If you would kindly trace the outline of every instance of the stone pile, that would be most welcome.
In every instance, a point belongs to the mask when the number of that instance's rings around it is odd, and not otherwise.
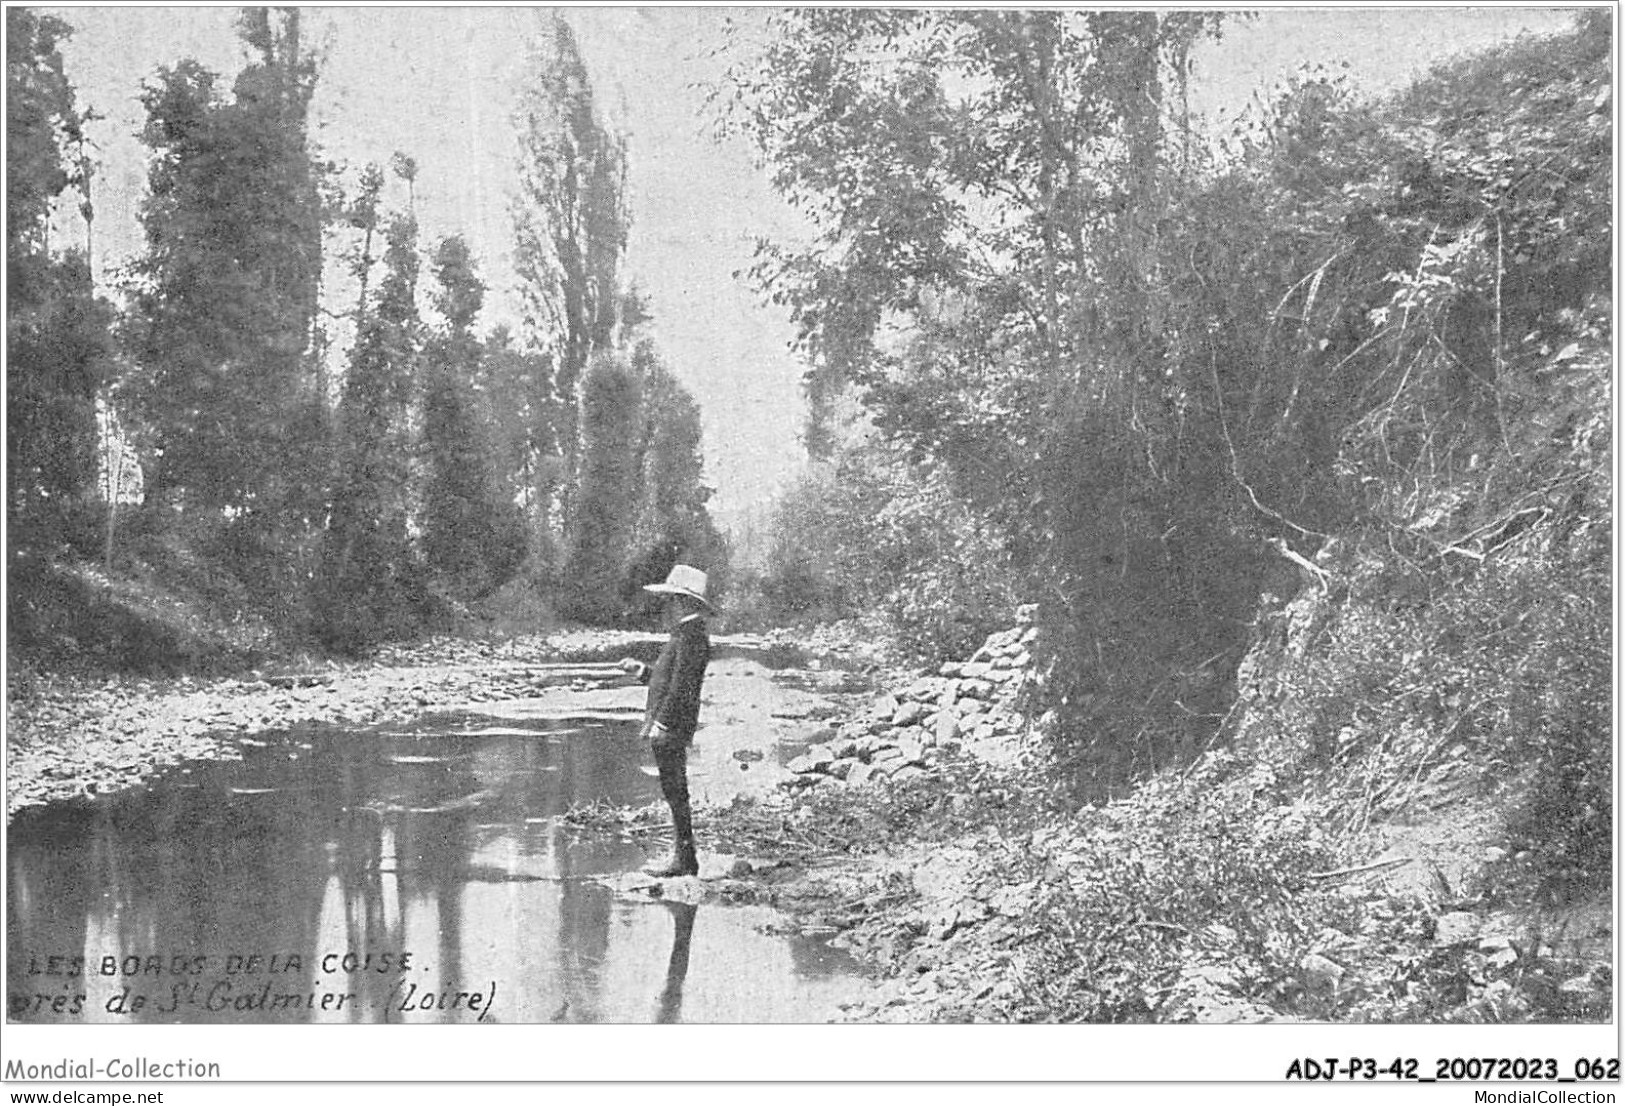
[[[854,786],[885,779],[901,782],[924,775],[943,754],[1016,738],[1027,730],[1027,720],[1017,707],[1018,695],[1032,677],[1032,644],[1039,630],[1032,624],[1035,610],[1030,604],[1017,609],[1017,626],[990,635],[968,661],[944,663],[935,674],[919,674],[909,684],[875,699],[865,711],[836,725],[832,736],[786,763],[792,776],[780,786],[796,791],[839,781]]]

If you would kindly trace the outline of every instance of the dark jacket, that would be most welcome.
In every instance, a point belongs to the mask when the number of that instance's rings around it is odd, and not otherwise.
[[[643,669],[640,676],[649,686],[645,723],[658,723],[670,731],[672,737],[685,743],[690,742],[697,727],[701,688],[710,653],[710,642],[704,619],[696,616],[680,622],[663,647],[654,665]]]

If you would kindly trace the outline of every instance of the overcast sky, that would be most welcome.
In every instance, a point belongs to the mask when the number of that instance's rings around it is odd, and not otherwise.
[[[773,194],[745,148],[711,142],[703,90],[723,64],[713,55],[723,19],[759,20],[759,9],[667,6],[568,8],[605,109],[630,136],[633,236],[627,268],[653,302],[655,338],[704,411],[707,473],[723,510],[762,500],[793,474],[800,460],[800,368],[785,347],[791,333],[784,315],[731,275],[749,263],[753,238],[803,235],[795,216]],[[485,323],[513,319],[517,303],[509,256],[508,198],[515,164],[510,109],[528,43],[547,13],[537,8],[415,6],[305,9],[305,36],[325,51],[314,115],[318,141],[330,158],[355,167],[405,150],[420,162],[416,199],[425,245],[445,234],[465,234],[491,287]],[[1571,18],[1563,8],[1502,7],[1443,9],[1278,9],[1229,30],[1221,43],[1198,54],[1192,107],[1212,113],[1240,111],[1254,91],[1287,76],[1302,62],[1349,62],[1351,79],[1366,89],[1391,89],[1443,56],[1500,41],[1523,29],[1554,30]],[[98,262],[111,268],[141,248],[135,214],[145,183],[138,88],[158,67],[188,56],[230,75],[243,62],[232,27],[234,8],[84,6],[51,9],[77,29],[63,56],[81,101],[107,117],[91,129],[104,157],[97,199]]]

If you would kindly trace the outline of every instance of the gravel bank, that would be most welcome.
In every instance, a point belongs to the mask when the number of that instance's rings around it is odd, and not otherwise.
[[[659,641],[651,635],[602,631],[577,631],[487,644],[442,637],[417,646],[386,649],[370,661],[322,664],[294,671],[266,671],[219,679],[153,679],[32,676],[9,687],[6,717],[6,793],[8,817],[24,807],[94,791],[105,792],[138,785],[162,769],[188,759],[237,757],[237,737],[311,723],[368,726],[403,719],[453,704],[534,696],[548,684],[536,666],[567,660],[606,660]]]

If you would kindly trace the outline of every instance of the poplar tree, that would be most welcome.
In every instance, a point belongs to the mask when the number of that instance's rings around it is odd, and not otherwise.
[[[639,433],[635,443],[637,469],[630,541],[623,583],[623,600],[630,611],[638,607],[642,585],[662,580],[676,562],[693,564],[715,575],[724,567],[723,546],[706,508],[712,490],[704,481],[702,442],[703,430],[699,405],[663,361],[652,342],[645,340],[633,351],[632,363],[640,381]]]
[[[639,382],[633,368],[621,357],[601,352],[590,363],[582,385],[581,474],[568,530],[564,576],[558,596],[559,610],[568,617],[601,624],[620,616],[627,549],[637,497],[638,459],[629,445],[636,437],[639,407]]]
[[[435,250],[432,266],[438,287],[433,301],[446,322],[427,349],[423,429],[428,468],[423,523],[425,553],[429,565],[448,592],[461,599],[482,597],[511,578],[525,554],[524,527],[513,502],[501,496],[492,456],[489,427],[476,390],[483,350],[472,329],[486,293],[464,239],[455,236],[444,239]]]
[[[613,347],[622,297],[618,271],[626,249],[629,220],[625,196],[626,142],[600,118],[589,76],[570,26],[554,13],[533,56],[532,69],[513,118],[520,144],[519,188],[512,210],[515,234],[514,264],[521,280],[526,348],[551,357],[559,420],[554,432],[537,429],[537,444],[555,444],[563,461],[554,486],[541,488],[536,510],[549,511],[548,501],[557,495],[564,519],[571,516],[570,500],[581,473],[583,378],[592,354]]]
[[[413,451],[413,407],[420,352],[420,325],[414,296],[418,270],[416,222],[407,216],[395,216],[386,229],[385,273],[373,312],[365,317],[351,352],[339,413],[339,459],[317,575],[312,591],[312,625],[329,647],[357,654],[383,640],[415,634],[432,612],[426,568],[410,537],[410,461]]]
[[[6,330],[8,519],[12,554],[52,544],[66,535],[66,525],[97,477],[95,395],[111,370],[109,306],[96,298],[85,254],[57,249],[51,241],[51,209],[78,189],[85,197],[83,211],[89,213],[86,142],[73,88],[64,73],[59,43],[72,32],[66,23],[26,8],[7,8],[7,239]]]
[[[150,149],[149,193],[141,212],[148,250],[137,268],[130,325],[139,411],[156,441],[147,499],[167,519],[178,506],[185,515],[235,534],[233,550],[254,555],[238,567],[250,581],[286,559],[278,547],[288,528],[314,523],[320,474],[299,460],[321,456],[308,437],[321,429],[316,330],[325,212],[319,186],[328,167],[318,161],[308,135],[308,113],[317,78],[317,62],[302,42],[299,9],[250,8],[241,13],[237,29],[252,58],[226,92],[218,76],[190,59],[161,70],[141,94],[148,118],[141,137]]]

